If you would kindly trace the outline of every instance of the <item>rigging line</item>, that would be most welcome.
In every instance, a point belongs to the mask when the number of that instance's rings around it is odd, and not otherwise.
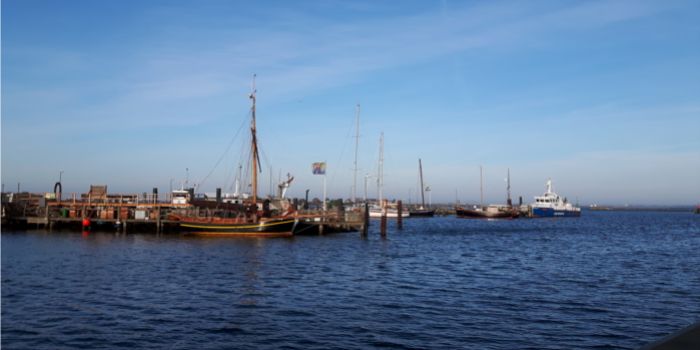
[[[209,173],[205,177],[199,184],[198,187],[201,187],[206,181],[213,173],[222,161],[227,153],[228,153],[237,137],[240,133],[243,128],[244,124],[245,126],[245,118],[241,124],[241,125],[236,133],[230,141],[228,145],[225,150]]]
[[[352,121],[350,128],[349,128],[345,138],[345,141],[341,150],[341,153],[337,163],[339,165],[332,168],[334,169],[331,173],[331,177],[329,183],[330,185],[334,184],[334,180],[338,172],[339,166],[341,163],[349,140],[354,127],[355,121],[354,119],[350,120]]]
[[[230,152],[233,154],[228,154],[224,160],[228,164],[236,164],[236,167],[227,167],[224,178],[224,188],[230,190],[228,191],[233,191],[235,180],[238,175],[238,166],[242,166],[242,155],[245,151],[245,149],[242,142],[240,143],[238,152]],[[238,155],[238,158],[235,156]]]
[[[265,166],[269,168],[270,167],[272,166],[270,161],[265,152],[263,147],[262,146],[258,140],[258,148],[259,154],[262,154],[264,162],[265,162]]]
[[[240,144],[241,148],[239,153],[240,157],[239,160],[239,164],[243,165],[244,171],[241,178],[241,188],[243,193],[252,193],[248,190],[252,189],[251,171],[252,148],[249,146],[252,144],[253,140],[252,134],[248,134],[243,143]],[[253,112],[251,107],[248,113],[248,117],[252,120],[252,116]]]

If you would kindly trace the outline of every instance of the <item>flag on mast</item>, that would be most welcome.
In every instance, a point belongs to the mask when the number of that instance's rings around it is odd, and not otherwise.
[[[326,163],[324,162],[314,162],[312,166],[312,171],[314,175],[325,175],[326,171]]]

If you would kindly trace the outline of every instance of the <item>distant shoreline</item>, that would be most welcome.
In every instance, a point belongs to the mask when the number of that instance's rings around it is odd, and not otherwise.
[[[696,208],[693,206],[597,206],[595,207],[582,207],[583,210],[600,211],[654,211],[677,212],[693,212]]]

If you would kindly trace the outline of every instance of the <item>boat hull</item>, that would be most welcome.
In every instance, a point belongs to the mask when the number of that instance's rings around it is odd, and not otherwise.
[[[555,217],[580,217],[581,213],[580,211],[568,210],[559,210],[551,208],[532,208],[532,216],[536,218]]]
[[[410,217],[433,217],[435,213],[435,210],[428,210],[426,209],[422,210],[418,209],[420,210],[411,210],[409,211]]]
[[[372,218],[380,218],[382,217],[382,213],[378,211],[374,212],[370,211],[369,213],[369,217]],[[395,212],[388,212],[387,214],[386,212],[386,217],[391,218],[397,218],[399,217],[399,213]],[[402,218],[407,218],[410,214],[406,211],[400,214]]]
[[[456,216],[460,218],[483,219],[510,219],[517,218],[520,214],[514,210],[510,211],[506,211],[492,212],[480,210],[475,210],[460,208],[455,208]]]
[[[293,236],[298,221],[294,219],[273,219],[252,223],[227,223],[192,221],[182,220],[179,225],[180,229],[189,234],[215,236],[241,236],[288,237]]]
[[[381,218],[383,215],[381,209],[370,209],[370,213],[369,214],[370,218]],[[394,210],[388,210],[385,216],[388,218],[398,218],[398,211]],[[404,218],[411,216],[408,210],[404,211],[402,211],[401,217]]]

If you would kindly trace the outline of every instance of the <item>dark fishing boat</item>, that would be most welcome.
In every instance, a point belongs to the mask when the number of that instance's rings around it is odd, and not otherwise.
[[[435,213],[434,209],[427,208],[425,205],[424,192],[423,176],[422,169],[422,163],[419,157],[419,172],[420,176],[421,196],[421,207],[409,210],[410,216],[423,217],[433,217]]]
[[[276,215],[270,209],[270,201],[258,203],[257,190],[257,177],[260,170],[256,131],[256,93],[254,76],[252,92],[249,96],[252,101],[251,116],[251,157],[252,171],[251,196],[242,204],[210,203],[203,203],[191,202],[196,209],[189,211],[190,214],[183,215],[173,214],[170,218],[179,221],[179,226],[181,230],[191,233],[201,235],[234,236],[262,236],[269,237],[292,236],[298,220],[294,216],[293,206],[288,205],[281,205],[287,209]],[[197,215],[203,210],[207,213],[203,216]],[[281,201],[285,201],[282,194]]]
[[[489,219],[510,219],[519,217],[519,212],[511,208],[499,206],[491,205],[493,206],[481,207],[477,207],[470,209],[459,207],[455,208],[456,213],[457,217],[464,218]]]
[[[507,205],[495,205],[483,206],[483,170],[480,166],[480,198],[481,204],[470,209],[463,207],[456,207],[455,210],[456,216],[462,218],[489,219],[511,219],[519,217],[520,213],[518,209],[513,207],[510,192],[510,175],[508,169],[507,186]]]

